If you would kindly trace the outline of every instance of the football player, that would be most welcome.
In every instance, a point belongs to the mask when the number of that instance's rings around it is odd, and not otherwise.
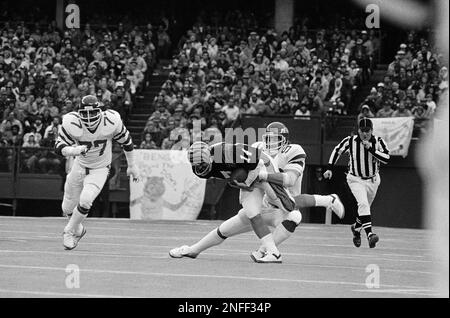
[[[246,181],[241,182],[233,179],[229,180],[231,185],[241,188],[240,195],[240,201],[242,208],[236,215],[221,224],[192,246],[185,245],[171,250],[168,255],[175,258],[188,257],[195,258],[203,251],[222,242],[228,237],[253,230],[260,239],[265,252],[264,257],[258,259],[258,263],[281,263],[281,256],[275,244],[270,230],[261,213],[263,198],[266,192],[271,200],[279,204],[279,208],[288,213],[293,210],[295,203],[292,197],[281,185],[258,181],[259,170],[262,166],[267,171],[276,172],[278,171],[271,158],[259,149],[242,144],[231,144],[221,143],[209,146],[202,142],[195,142],[188,151],[188,157],[192,165],[193,173],[202,178],[216,177],[228,180],[236,169],[241,168],[248,172]]]
[[[64,186],[64,195],[62,205],[63,213],[70,217],[63,233],[63,246],[68,250],[74,249],[85,234],[86,230],[82,223],[88,214],[93,202],[100,192],[106,182],[110,168],[112,156],[112,144],[113,140],[117,142],[123,147],[128,165],[127,175],[132,177],[133,181],[138,182],[138,171],[134,163],[134,146],[130,134],[124,125],[119,114],[112,110],[101,111],[97,97],[88,94],[82,98],[78,111],[74,111],[63,116],[62,124],[59,130],[57,140],[55,144],[56,153],[68,157],[76,156]]]
[[[301,193],[301,187],[303,172],[305,165],[306,154],[302,147],[297,144],[289,143],[289,132],[287,127],[281,122],[272,122],[267,127],[262,142],[257,142],[251,146],[261,149],[272,157],[279,171],[275,173],[267,171],[263,166],[258,172],[258,179],[287,188],[288,192],[294,197],[297,209],[308,207],[320,206],[330,209],[342,219],[345,212],[344,206],[336,194],[326,195],[310,195]],[[279,204],[266,194],[263,201],[263,214],[270,216],[271,223],[276,225],[273,234],[275,244],[278,246],[292,234],[301,221],[301,211],[295,210],[288,215],[279,210]],[[262,245],[259,249],[251,254],[252,259],[256,261],[265,255],[264,247]]]

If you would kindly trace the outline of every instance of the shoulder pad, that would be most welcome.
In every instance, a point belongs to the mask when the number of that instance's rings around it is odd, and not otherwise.
[[[81,120],[79,118],[78,114],[75,112],[71,112],[66,114],[65,114],[62,119],[62,127],[72,136],[77,138],[81,137],[83,132],[83,128]]]
[[[288,149],[286,153],[287,159],[289,160],[293,159],[298,156],[300,156],[304,158],[306,158],[306,154],[304,150],[300,145],[296,144],[289,144],[287,147]]]
[[[122,120],[120,114],[113,110],[109,109],[107,110],[102,112],[103,116],[103,117],[100,124],[104,133],[109,134],[114,132],[117,128],[121,126]]]

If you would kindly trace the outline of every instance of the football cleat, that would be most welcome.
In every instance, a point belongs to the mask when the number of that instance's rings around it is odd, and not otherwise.
[[[81,239],[86,233],[86,230],[84,226],[83,225],[82,231],[80,235],[77,235],[70,231],[64,232],[63,235],[63,246],[64,246],[66,250],[71,250],[77,247],[78,243]]]
[[[345,210],[344,206],[341,201],[338,195],[336,194],[331,194],[332,199],[332,203],[331,204],[328,208],[332,210],[340,219],[343,219],[345,215]]]
[[[281,254],[276,255],[275,253],[266,253],[262,258],[256,259],[256,262],[259,263],[282,263],[282,259]]]
[[[258,262],[258,260],[265,256],[265,253],[259,249],[255,251],[253,251],[250,255],[251,259],[255,262]]]
[[[176,248],[173,249],[169,251],[169,255],[173,258],[181,258],[183,257],[196,258],[198,254],[192,253],[190,251],[190,247],[187,245],[183,245],[183,246]]]
[[[374,248],[376,247],[376,243],[379,241],[379,237],[376,234],[372,233],[368,238],[369,246],[370,248]]]
[[[351,225],[351,229],[353,236],[353,242],[355,246],[359,248],[361,245],[361,235],[359,231],[355,230],[355,225],[353,224]]]

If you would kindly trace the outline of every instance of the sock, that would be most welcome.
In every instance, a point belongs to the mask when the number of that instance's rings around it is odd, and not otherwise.
[[[362,227],[362,224],[359,218],[357,216],[355,224],[355,230],[357,231],[361,231]]]
[[[359,218],[362,224],[362,227],[365,231],[368,238],[372,233],[371,215],[370,217],[370,215],[363,215],[365,216],[360,216]]]
[[[275,244],[274,239],[272,233],[270,233],[265,236],[261,238],[261,241],[262,245],[268,253],[272,253],[276,255],[278,255],[280,254]]]
[[[241,233],[243,233],[251,231],[252,229],[249,219],[240,215],[241,214],[236,214],[236,215],[228,219],[221,224],[220,225],[220,231],[223,235],[227,237],[231,237]]]
[[[278,246],[283,242],[289,238],[294,231],[296,226],[294,222],[290,221],[283,221],[282,223],[277,226],[273,232],[273,238],[276,245],[277,246]],[[291,228],[293,224],[294,228]]]
[[[324,196],[322,195],[313,195],[313,196],[315,200],[315,206],[318,207],[327,207],[330,205],[331,205],[333,198],[329,195]]]
[[[82,225],[81,224],[87,216],[87,212],[86,214],[82,213],[79,211],[79,207],[77,205],[74,210],[70,218],[68,223],[64,229],[65,232],[69,231],[77,235],[81,234],[82,229]]]
[[[211,231],[199,241],[190,247],[192,253],[197,254],[198,254],[207,249],[214,246],[221,244],[226,238],[221,232],[220,229],[219,231],[220,225],[219,227]]]

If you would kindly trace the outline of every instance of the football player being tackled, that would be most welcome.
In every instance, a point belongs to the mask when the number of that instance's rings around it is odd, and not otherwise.
[[[228,237],[253,230],[260,240],[261,244],[264,248],[266,254],[257,262],[266,263],[281,263],[281,255],[277,248],[267,222],[261,214],[263,198],[266,192],[277,206],[288,214],[294,209],[295,202],[285,188],[279,185],[258,180],[259,171],[263,166],[268,171],[277,172],[276,168],[273,164],[272,158],[259,149],[242,144],[234,144],[220,143],[209,146],[203,142],[194,142],[187,152],[194,173],[201,178],[220,178],[229,180],[230,185],[241,189],[239,198],[242,208],[236,215],[227,220],[196,243],[190,246],[185,245],[171,250],[168,255],[175,258],[188,257],[195,258],[203,251],[222,242]],[[247,172],[246,180],[230,179],[234,172],[241,169]],[[299,221],[298,215],[295,220]]]
[[[63,213],[68,216],[69,220],[63,232],[63,246],[68,250],[72,250],[77,246],[79,241],[85,234],[86,230],[82,223],[88,214],[93,202],[100,192],[106,181],[109,173],[112,157],[112,144],[113,140],[121,145],[125,154],[128,166],[127,175],[132,177],[133,181],[138,182],[138,171],[134,163],[133,143],[130,134],[124,125],[119,114],[112,110],[101,111],[97,97],[88,94],[82,98],[78,111],[74,111],[63,116],[62,124],[59,130],[55,148],[57,153],[66,157],[76,157],[66,179],[62,207]]]
[[[261,149],[266,153],[270,155],[279,171],[276,173],[271,173],[262,167],[259,171],[258,179],[262,181],[266,181],[272,184],[277,184],[287,188],[287,190],[294,198],[296,204],[295,208],[299,209],[311,207],[324,207],[332,211],[341,219],[344,217],[345,211],[344,207],[338,195],[334,194],[327,195],[305,194],[301,194],[301,188],[303,172],[305,166],[306,154],[304,150],[299,144],[289,143],[289,132],[287,127],[281,122],[272,122],[266,128],[263,140],[252,145],[254,147]],[[263,215],[271,215],[268,219],[274,227],[273,234],[274,240],[277,246],[290,237],[301,220],[301,214],[298,210],[291,212],[291,218],[287,217],[285,213],[278,208],[277,204],[272,201],[270,197],[266,194],[263,201]],[[252,259],[256,261],[265,255],[264,246],[260,246],[260,248],[251,254]],[[296,218],[292,219],[293,214]]]
[[[266,185],[261,208],[261,216],[264,223],[270,227],[276,247],[289,237],[300,223],[302,218],[301,214],[298,209],[307,207],[320,206],[330,209],[342,219],[345,211],[343,206],[338,196],[334,194],[325,196],[301,194],[301,184],[306,155],[302,147],[288,142],[288,130],[283,123],[275,122],[268,125],[262,142],[258,142],[252,145],[252,149],[256,148],[270,156],[270,166],[259,164],[256,170],[259,182]],[[251,227],[243,216],[244,213],[242,209],[237,215],[229,219],[194,245],[190,246],[184,246],[171,250],[169,254],[173,257],[188,257],[195,258],[201,251],[221,243],[226,238],[241,233],[250,231]],[[266,247],[262,244],[259,249],[251,253],[251,258],[257,263],[281,263],[281,257],[277,258],[266,250]],[[295,205],[295,210],[285,208],[282,202],[284,197],[288,198],[288,203],[294,195]],[[278,193],[288,193],[281,197],[272,191],[274,186],[278,189],[284,189]],[[226,231],[228,235],[217,238],[214,232],[222,233]],[[271,166],[272,170],[266,168]]]

